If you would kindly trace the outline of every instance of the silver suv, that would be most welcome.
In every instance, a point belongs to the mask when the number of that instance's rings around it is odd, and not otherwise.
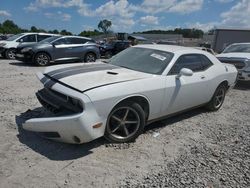
[[[236,79],[243,81],[250,81],[250,43],[235,43],[230,45],[222,52],[222,53],[216,56],[221,62],[226,63],[233,64],[238,70],[238,78]]]
[[[1,40],[0,43],[0,52],[2,56],[8,59],[13,59],[16,57],[14,57],[16,49],[19,44],[33,44],[41,41],[52,36],[55,36],[55,34],[43,33],[19,33],[21,34],[14,35],[5,40]]]
[[[16,54],[15,56],[17,60],[36,63],[38,65],[42,66],[46,66],[53,62],[71,62],[76,61],[93,62],[100,57],[99,49],[96,43],[92,39],[84,37],[74,36],[55,36],[46,39],[36,44],[32,45],[19,45],[17,48]]]

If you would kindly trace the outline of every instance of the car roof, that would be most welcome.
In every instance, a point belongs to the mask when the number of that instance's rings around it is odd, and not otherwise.
[[[202,53],[204,52],[199,49],[196,49],[194,48],[181,46],[173,45],[156,44],[155,44],[147,44],[143,45],[137,45],[132,47],[138,47],[152,49],[164,51],[169,52],[175,53],[184,51],[188,51],[190,53]]]
[[[25,33],[20,33],[23,34],[27,35],[32,34],[45,35],[56,36],[61,36],[58,34],[47,33],[43,33],[37,32],[39,33],[33,32],[29,32]]]
[[[245,43],[233,43],[230,45],[241,45],[244,44],[242,45],[246,44],[250,45],[250,43],[249,43],[243,42]]]
[[[61,36],[65,38],[71,37],[85,39],[90,40],[94,40],[92,39],[87,37],[77,36],[72,35],[69,35],[65,36]]]

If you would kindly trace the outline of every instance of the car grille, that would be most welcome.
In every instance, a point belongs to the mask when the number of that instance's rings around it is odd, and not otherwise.
[[[245,59],[238,59],[224,58],[218,58],[221,62],[230,64],[234,65],[237,69],[242,69],[246,66]]]
[[[36,95],[40,103],[48,110],[56,114],[56,113],[65,112],[69,112],[78,113],[83,111],[83,109],[80,101],[72,98],[56,91],[55,91],[51,89],[45,88],[41,90],[39,90],[36,94]]]

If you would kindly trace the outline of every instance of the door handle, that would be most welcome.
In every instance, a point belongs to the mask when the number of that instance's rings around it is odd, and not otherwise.
[[[205,79],[205,76],[203,75],[202,74],[201,79]]]

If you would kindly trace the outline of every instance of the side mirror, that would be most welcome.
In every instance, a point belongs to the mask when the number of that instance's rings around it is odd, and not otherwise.
[[[55,45],[56,44],[52,43],[52,46],[55,47]]]
[[[180,71],[180,73],[175,77],[178,79],[182,76],[192,76],[193,75],[193,71],[190,69],[186,68],[182,68]]]
[[[20,39],[19,42],[22,43],[23,41],[23,39]]]

